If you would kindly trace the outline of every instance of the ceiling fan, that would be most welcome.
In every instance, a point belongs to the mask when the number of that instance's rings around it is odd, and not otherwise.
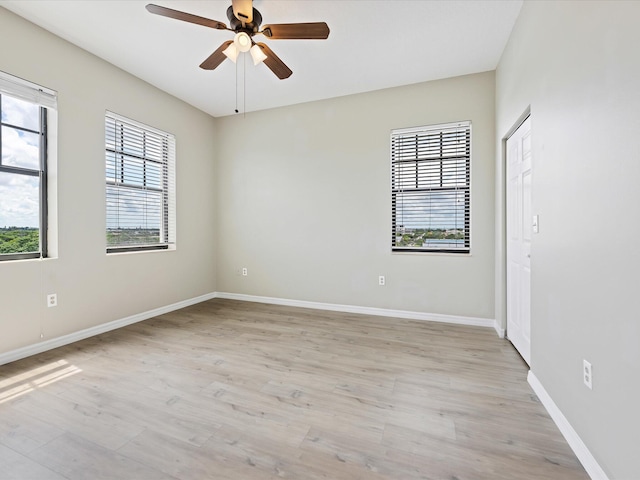
[[[262,62],[280,79],[287,79],[292,73],[288,66],[264,43],[254,41],[253,36],[260,34],[272,40],[285,39],[327,39],[330,31],[328,25],[323,22],[272,24],[261,26],[262,16],[258,10],[254,8],[252,0],[232,0],[232,5],[228,7],[226,14],[230,23],[230,28],[225,23],[153,4],[147,4],[146,9],[151,13],[211,28],[235,32],[234,40],[227,40],[201,64],[200,68],[207,70],[212,70],[216,68],[228,57],[235,62],[240,53],[249,51],[255,64]]]

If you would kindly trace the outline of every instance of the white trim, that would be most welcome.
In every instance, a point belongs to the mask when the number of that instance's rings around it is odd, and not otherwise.
[[[85,329],[62,336],[13,350],[0,355],[0,365],[22,359],[39,353],[66,345],[100,334],[123,327],[183,308],[205,301],[212,299],[216,297],[216,293],[210,293],[201,296],[192,298],[169,305],[117,320]]]
[[[334,304],[260,296],[222,292],[216,292],[216,298],[230,299],[236,300],[281,305],[306,308],[362,314],[390,317],[424,321],[428,321],[495,328],[496,322],[494,319],[448,315],[409,311],[387,309],[349,305]]]
[[[553,420],[592,480],[609,480],[608,477],[577,433],[570,424],[532,371],[530,370],[527,378],[528,382]]]
[[[499,320],[494,320],[493,323],[493,327],[495,331],[496,331],[499,338],[505,338],[505,330],[500,324],[498,321]]]

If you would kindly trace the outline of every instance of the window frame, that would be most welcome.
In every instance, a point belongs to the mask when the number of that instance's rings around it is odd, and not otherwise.
[[[21,252],[0,254],[0,261],[48,258],[48,176],[47,172],[48,160],[48,109],[54,107],[56,102],[55,94],[43,88],[4,73],[0,71],[0,111],[2,106],[3,97],[10,97],[18,100],[27,101],[38,106],[39,112],[39,131],[5,122],[0,118],[0,172],[15,175],[38,177],[39,181],[39,250],[35,252]],[[39,168],[37,169],[2,164],[2,127],[7,127],[17,130],[38,135],[39,139]]]
[[[122,190],[132,192],[146,192],[151,191],[160,194],[161,202],[161,209],[159,231],[159,241],[155,243],[150,243],[110,245],[106,239],[106,254],[112,254],[134,252],[170,250],[175,249],[175,165],[176,159],[175,136],[169,133],[143,123],[109,111],[105,111],[105,199],[106,223],[105,233],[109,232],[109,213],[119,213],[119,203],[116,211],[110,211],[109,202],[109,189]],[[162,161],[152,159],[147,153],[146,136],[155,136],[155,141],[161,138],[162,146]],[[161,172],[161,188],[153,188],[149,186],[147,175],[148,162],[158,165]],[[136,169],[132,166],[135,162],[142,164],[142,185],[138,185],[125,181],[125,176],[130,174],[125,168]],[[143,137],[142,147],[133,145],[130,140],[125,144],[124,139],[124,128],[125,124],[130,133],[139,134]],[[113,148],[109,148],[109,122],[114,127]],[[109,180],[109,154],[113,155],[113,181]],[[127,148],[141,148],[142,153],[138,154],[127,152]],[[151,204],[145,201],[137,205],[146,208]],[[119,127],[121,131],[119,146],[116,131]],[[121,226],[115,230],[122,230]]]
[[[454,122],[391,130],[390,139],[391,221],[391,253],[417,253],[467,255],[471,255],[471,194],[472,126],[471,121]],[[442,198],[442,205],[446,205],[450,212],[456,212],[455,199],[460,193],[464,198],[462,225],[457,219],[454,230],[456,235],[461,231],[464,236],[460,239],[452,239],[450,246],[445,243],[438,246],[397,245],[398,232],[405,229],[404,225],[398,225],[399,200],[413,195],[418,199],[424,193],[424,199]],[[438,208],[423,209],[416,207],[413,213],[422,210],[426,211],[419,219],[427,223],[436,220],[435,226],[425,227],[434,230],[448,230],[437,222]],[[420,147],[428,149],[430,144],[439,135],[440,156],[436,155],[431,151],[420,156]],[[413,138],[415,142],[415,155],[408,155],[399,145],[404,146],[404,142]],[[457,144],[464,145],[464,154],[444,154],[446,147],[451,148]],[[407,164],[415,162],[415,173],[408,176],[400,169],[400,164]],[[444,140],[444,136],[453,134],[461,131],[464,136],[464,142]],[[453,178],[464,176],[464,184],[445,178],[445,174]],[[407,178],[415,179],[416,187],[407,187]],[[439,162],[439,174],[434,175],[433,165]],[[454,199],[445,201],[446,193],[453,193]],[[462,240],[461,246],[454,246],[457,240]],[[464,170],[459,169],[460,162],[464,162]],[[426,185],[435,181],[440,186]]]

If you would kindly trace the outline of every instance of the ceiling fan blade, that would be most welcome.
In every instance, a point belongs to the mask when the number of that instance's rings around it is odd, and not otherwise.
[[[206,70],[213,70],[219,66],[227,57],[223,52],[229,45],[233,43],[233,40],[229,40],[225,42],[206,59],[199,67]]]
[[[314,22],[310,23],[273,24],[269,25],[265,25],[261,33],[271,39],[327,39],[330,32],[328,25],[324,22]]]
[[[216,29],[228,30],[226,24],[218,21],[176,10],[152,4],[146,5],[146,9],[151,13],[179,20],[204,26]]]
[[[280,79],[285,79],[291,76],[293,72],[282,61],[266,44],[262,43],[256,43],[263,51],[267,57],[264,62],[269,69]]]
[[[252,0],[232,0],[232,4],[234,16],[243,23],[251,23],[253,20],[253,9]]]

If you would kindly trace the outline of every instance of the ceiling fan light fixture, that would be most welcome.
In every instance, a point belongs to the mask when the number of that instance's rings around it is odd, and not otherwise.
[[[262,62],[267,58],[267,56],[257,44],[255,44],[250,48],[250,53],[252,57],[254,65],[257,65]]]
[[[234,38],[234,44],[239,52],[248,52],[251,48],[252,42],[250,36],[245,32],[238,32]]]
[[[235,44],[236,43],[230,43],[229,45],[222,53],[233,62],[236,63],[238,57],[240,52],[238,50]]]

